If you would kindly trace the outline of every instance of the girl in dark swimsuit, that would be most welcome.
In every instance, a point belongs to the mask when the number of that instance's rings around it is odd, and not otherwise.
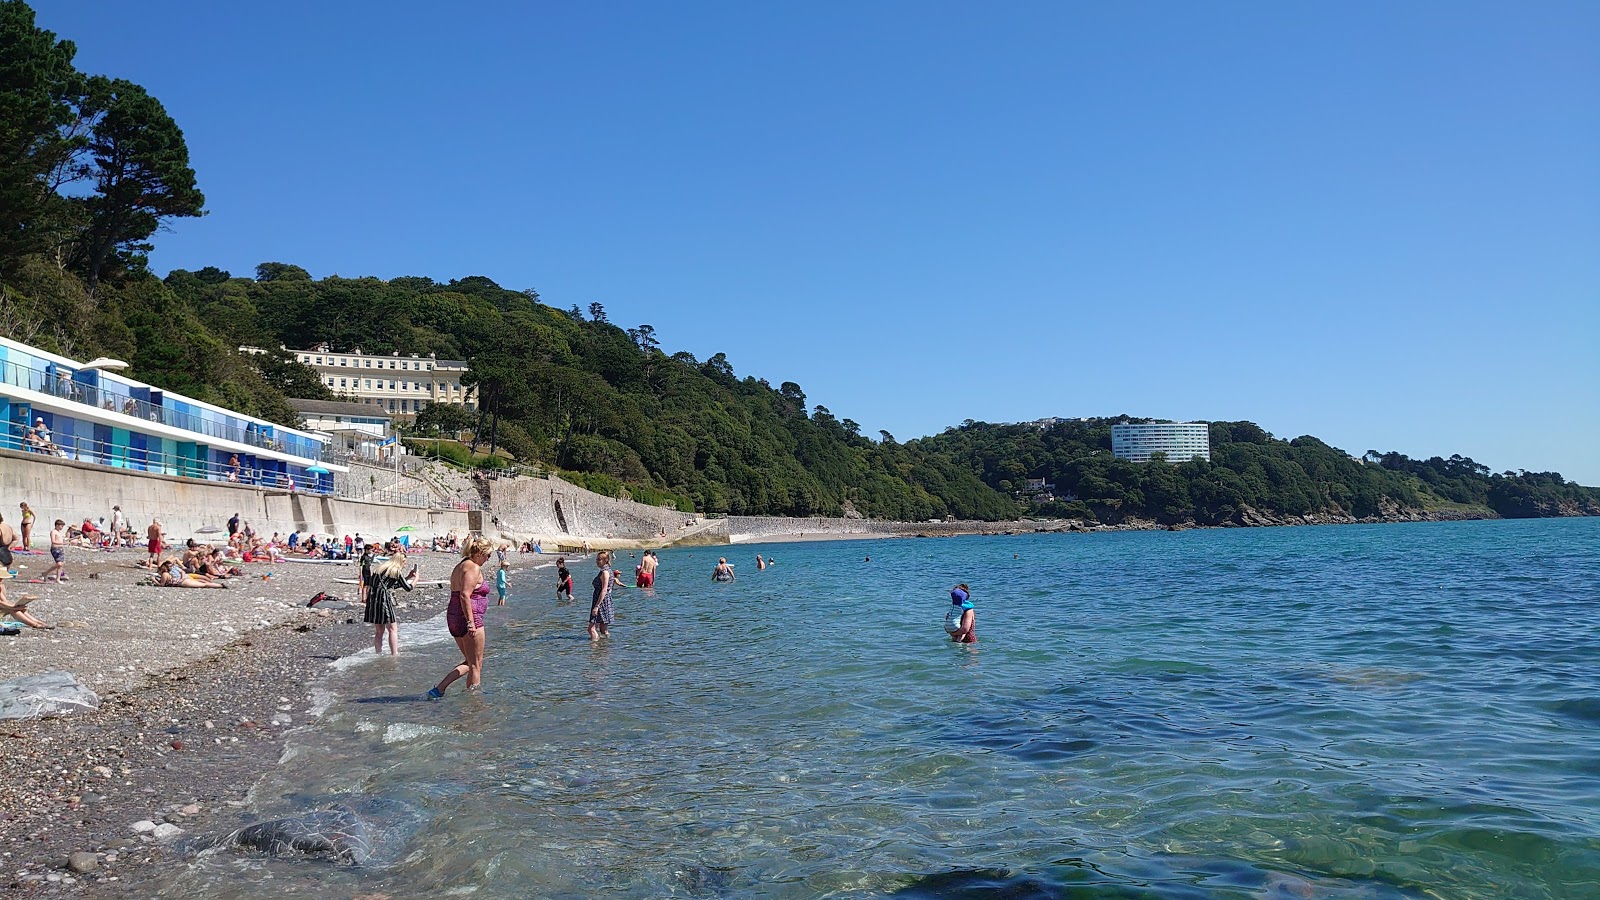
[[[558,577],[557,600],[570,602],[573,598],[573,581],[571,573],[566,566],[564,558],[557,560]]]

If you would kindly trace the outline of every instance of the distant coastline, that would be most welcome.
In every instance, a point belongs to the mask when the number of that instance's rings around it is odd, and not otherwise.
[[[1241,512],[1240,520],[1217,525],[1196,524],[1192,519],[1170,524],[1131,516],[1115,524],[1072,519],[1022,520],[1007,522],[957,521],[941,522],[903,522],[817,518],[735,517],[726,518],[729,544],[758,544],[839,540],[947,537],[966,535],[1007,535],[1053,533],[1087,533],[1127,531],[1175,531],[1211,529],[1465,521],[1506,519],[1490,510],[1455,509],[1398,511],[1383,516],[1358,517],[1321,513],[1297,516],[1262,513],[1248,508]],[[1600,511],[1575,509],[1540,518],[1577,518],[1600,515]]]

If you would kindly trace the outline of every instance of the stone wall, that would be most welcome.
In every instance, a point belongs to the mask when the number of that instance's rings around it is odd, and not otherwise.
[[[935,528],[933,524],[918,526],[882,520],[816,517],[805,518],[743,516],[731,516],[726,519],[729,537],[732,542],[751,539],[801,535],[857,535],[870,534],[893,535],[904,534],[908,528]]]
[[[556,477],[518,476],[487,481],[492,526],[506,537],[521,540],[537,537],[549,542],[610,538],[619,540],[648,541],[671,540],[685,529],[685,523],[695,518],[694,514],[607,497],[574,485]]]
[[[451,532],[466,534],[469,525],[466,511],[435,510],[347,500],[240,485],[117,469],[0,449],[0,514],[14,527],[19,521],[18,503],[25,500],[36,511],[35,544],[46,538],[51,524],[57,517],[75,525],[86,519],[110,519],[113,505],[120,505],[130,524],[141,534],[153,516],[161,520],[170,539],[186,538],[204,526],[222,527],[235,512],[261,533],[300,531],[321,534],[355,534],[388,538],[409,525],[412,535],[424,537]]]
[[[944,536],[974,534],[1009,534],[1023,532],[1065,529],[1067,521],[1044,526],[1040,523],[963,521],[917,522],[901,522],[885,520],[815,517],[810,518],[731,516],[725,520],[730,542],[806,535],[873,536]]]

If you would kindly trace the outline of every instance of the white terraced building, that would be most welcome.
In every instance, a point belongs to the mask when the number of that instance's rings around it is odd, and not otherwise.
[[[364,354],[358,348],[349,352],[333,352],[326,344],[303,350],[288,349],[298,361],[314,369],[328,388],[336,394],[359,402],[378,406],[398,420],[410,420],[428,403],[440,403],[475,408],[472,388],[461,385],[461,378],[469,366],[463,361],[438,359],[434,356]]]
[[[1115,457],[1136,462],[1148,462],[1156,452],[1163,453],[1168,462],[1183,462],[1195,458],[1210,460],[1209,437],[1209,425],[1203,422],[1183,423],[1117,424],[1112,426],[1112,452]]]

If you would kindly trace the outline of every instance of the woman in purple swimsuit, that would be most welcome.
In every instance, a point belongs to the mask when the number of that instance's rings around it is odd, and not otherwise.
[[[438,685],[428,691],[428,697],[435,699],[441,698],[448,686],[465,675],[468,689],[480,686],[486,637],[482,621],[488,607],[489,587],[484,581],[481,568],[492,553],[491,543],[482,537],[473,537],[464,543],[461,560],[452,572],[450,580],[451,593],[447,613],[447,625],[450,633],[463,653],[464,661],[453,668]]]

